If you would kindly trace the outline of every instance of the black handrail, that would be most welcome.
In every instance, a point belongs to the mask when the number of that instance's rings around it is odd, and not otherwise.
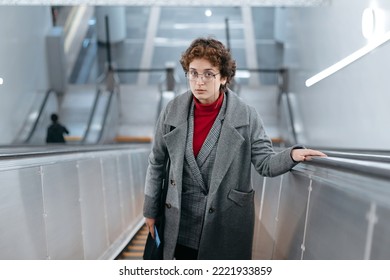
[[[230,33],[229,20],[227,16],[225,19],[225,30],[226,38],[227,50],[231,51],[230,40]]]
[[[297,138],[297,134],[294,123],[295,123],[292,107],[288,93],[287,82],[288,76],[288,72],[286,68],[259,68],[255,69],[245,68],[240,68],[236,70],[241,70],[245,71],[263,73],[272,73],[279,74],[278,78],[278,85],[279,89],[277,101],[279,106],[282,99],[282,96],[285,95],[287,104],[288,114],[288,120],[290,123],[294,143],[291,144],[296,144],[298,140]]]
[[[3,151],[0,147],[0,160],[16,159],[37,157],[52,156],[62,154],[68,154],[85,152],[96,152],[105,151],[137,149],[143,148],[145,147],[139,147],[132,145],[121,145],[111,144],[99,145],[92,144],[88,145],[59,145],[47,146],[39,145],[33,146],[29,145],[28,147],[32,151],[20,151],[20,147],[8,146]],[[40,150],[38,149],[43,148]]]
[[[113,97],[113,96],[116,92],[115,89],[114,91],[110,91],[109,98],[106,105],[102,122],[102,127],[99,133],[99,135],[96,143],[100,143],[104,131],[106,126],[106,123],[110,110]]]
[[[49,96],[52,92],[55,93],[56,93],[54,90],[50,89],[46,91],[45,97],[41,105],[39,110],[38,115],[30,131],[28,137],[22,142],[26,144],[31,140],[31,139],[33,135],[34,134],[42,115],[48,100]]]
[[[114,69],[112,64],[111,49],[111,45],[109,27],[110,27],[108,15],[105,15],[105,21],[106,45],[106,54],[108,66],[108,71],[111,71],[119,73],[123,73],[142,72],[161,72],[166,71],[166,69],[156,68],[148,69],[144,69],[128,68],[130,69],[122,68],[118,68]]]
[[[297,144],[298,142],[297,135],[295,127],[295,123],[292,107],[289,96],[287,92],[281,92],[281,96],[284,95],[286,96],[286,98],[289,120],[292,132],[293,139],[294,143],[291,144]]]
[[[147,69],[131,68],[117,68],[115,69],[111,69],[115,72],[122,73],[126,73],[143,72],[165,72],[166,70],[166,68],[151,68]]]
[[[255,72],[272,73],[281,73],[287,70],[284,68],[237,68],[236,70],[244,71]]]
[[[81,142],[82,143],[84,144],[90,132],[92,122],[95,115],[96,110],[99,99],[101,95],[101,91],[102,90],[98,89],[96,94],[95,97],[92,109],[90,114],[89,117],[86,129],[82,139]]]
[[[278,102],[280,101],[281,93],[286,92],[287,92],[287,69],[285,68],[238,68],[235,70],[240,71],[244,71],[262,73],[273,73],[278,74],[278,81],[279,93]]]
[[[107,14],[105,17],[106,39],[107,53],[108,69],[110,72],[112,69],[111,51],[110,33],[109,32],[109,20]]]

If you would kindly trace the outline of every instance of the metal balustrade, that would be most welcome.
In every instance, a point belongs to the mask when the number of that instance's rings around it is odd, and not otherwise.
[[[317,259],[326,260],[351,259],[355,260],[370,259],[390,259],[390,166],[388,156],[378,155],[369,156],[345,153],[333,153],[338,156],[315,159],[311,162],[298,164],[291,172],[275,178],[264,178],[254,173],[253,180],[256,192],[256,218],[255,237],[253,251],[253,259]]]
[[[102,149],[93,146],[30,148],[19,148],[19,152],[11,153],[0,150],[0,259],[114,259],[128,243],[143,223],[142,210],[144,183],[150,146],[132,146],[112,145]],[[373,155],[329,151],[329,158],[315,158],[311,161],[297,165],[292,171],[274,178],[264,178],[253,172],[256,214],[253,259],[390,259],[390,161],[387,155]]]
[[[72,150],[65,147],[56,152],[48,151],[36,154],[24,152],[16,156],[2,156],[0,163],[0,222],[1,226],[0,237],[0,259],[58,259],[114,259],[137,231],[143,223],[142,210],[143,192],[149,149],[143,148],[121,148],[100,150],[96,148],[88,150]]]

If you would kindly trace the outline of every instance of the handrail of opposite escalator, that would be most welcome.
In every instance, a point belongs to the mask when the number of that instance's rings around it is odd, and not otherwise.
[[[46,93],[43,101],[38,112],[38,114],[29,133],[27,137],[23,142],[25,144],[29,142],[34,134],[40,120],[42,116],[46,105],[48,101],[49,97],[51,93],[56,93],[54,90],[50,89],[46,91]]]
[[[100,131],[98,136],[97,143],[101,143],[102,141],[104,142],[103,136],[105,131],[107,130],[107,126],[111,125],[108,122],[109,116],[112,110],[116,108],[112,108],[113,100],[114,96],[119,93],[118,92],[118,91],[114,89],[115,90],[110,91],[107,103],[105,107],[104,113],[102,121],[102,127]]]
[[[101,95],[101,90],[98,88],[96,93],[94,101],[91,112],[89,116],[88,122],[86,127],[85,132],[81,141],[82,145],[83,144],[85,143],[87,138],[89,134],[91,129],[91,125],[93,120],[93,118],[95,114],[98,102]]]

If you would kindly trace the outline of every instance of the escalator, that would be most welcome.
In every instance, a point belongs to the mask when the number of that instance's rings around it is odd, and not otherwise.
[[[0,221],[4,228],[3,237],[0,241],[0,259],[58,259],[98,259],[141,260],[147,231],[144,227],[142,212],[143,190],[149,150],[125,145],[90,145],[78,146],[64,146],[18,147],[0,149],[0,181],[3,191],[0,200]],[[329,158],[319,158],[299,164],[292,171],[277,177],[265,178],[253,172],[256,214],[253,259],[315,259],[319,260],[332,259],[389,259],[390,237],[389,219],[390,205],[390,152],[327,150]]]
[[[49,117],[53,113],[59,114],[59,122],[63,124],[71,133],[65,137],[68,144],[96,144],[113,143],[116,136],[119,115],[118,100],[119,92],[117,86],[107,91],[105,84],[101,83],[97,85],[69,85],[66,94],[59,95],[55,92],[50,90],[44,94],[37,95],[36,101],[27,117],[21,132],[16,136],[13,142],[14,145],[41,145],[45,144],[46,131],[51,122]]]
[[[65,137],[68,144],[100,144],[123,143],[151,143],[155,122],[160,112],[175,95],[175,92],[165,91],[159,92],[155,86],[141,87],[126,85],[120,85],[116,82],[108,81],[114,79],[114,73],[102,76],[97,85],[69,85],[66,93],[60,96],[55,91],[49,91],[45,94],[39,95],[36,102],[28,115],[22,130],[13,141],[14,145],[44,145],[47,128],[50,124],[50,115],[56,112],[59,116],[59,120],[71,133]]]

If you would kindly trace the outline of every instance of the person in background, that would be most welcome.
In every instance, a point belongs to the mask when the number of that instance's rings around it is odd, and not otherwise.
[[[58,122],[58,118],[59,119],[57,114],[53,113],[52,115],[51,113],[51,118],[52,124],[48,127],[47,132],[46,143],[66,143],[64,136],[64,134],[69,134],[69,132],[67,128]]]
[[[159,215],[159,203],[165,156],[168,152],[171,163],[167,196],[165,207],[165,226],[163,244],[164,259],[251,259],[255,216],[254,191],[251,184],[251,164],[261,176],[277,176],[289,171],[297,164],[315,156],[326,157],[324,153],[297,145],[276,153],[273,148],[271,140],[267,135],[260,117],[255,108],[247,104],[227,87],[235,75],[236,64],[227,48],[218,40],[211,38],[199,38],[194,40],[186,51],[182,54],[180,62],[188,80],[189,90],[173,99],[161,114],[157,123],[146,176],[144,209],[143,214],[151,235],[155,236],[154,225]]]

